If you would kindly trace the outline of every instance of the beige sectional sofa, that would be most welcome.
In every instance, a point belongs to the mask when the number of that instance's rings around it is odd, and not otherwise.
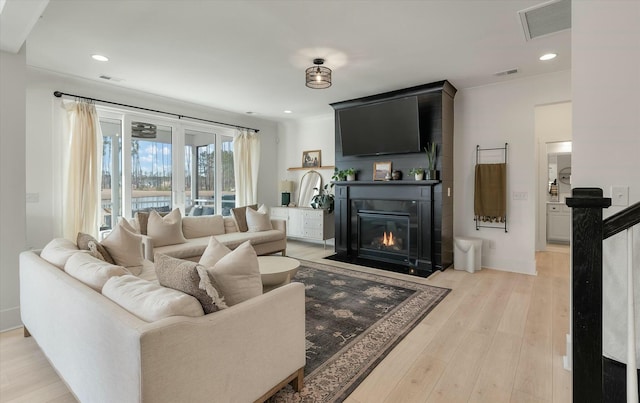
[[[113,280],[140,278],[146,280],[149,287],[163,288],[151,282],[155,279],[154,264],[145,260],[142,266],[125,268],[130,274],[122,274],[122,269],[100,260],[74,245],[55,249],[55,259],[47,252],[30,251],[20,254],[20,287],[21,313],[26,335],[32,335],[48,359],[80,402],[243,402],[262,401],[287,383],[301,388],[305,354],[305,314],[304,285],[292,283],[210,314],[186,315],[174,314],[148,322],[108,297],[105,291]],[[72,271],[69,266],[78,252],[86,255],[74,260],[86,262]],[[98,268],[89,282],[91,264]],[[163,289],[163,291],[177,294],[176,290]]]
[[[218,241],[233,250],[245,241],[249,240],[258,255],[265,255],[279,253],[286,254],[286,221],[279,219],[270,219],[271,229],[259,231],[247,231],[241,232],[234,217],[228,216],[212,215],[204,216],[186,216],[181,218],[181,226],[184,239],[177,243],[160,242],[161,247],[148,232],[146,226],[136,222],[141,234],[145,235],[144,244],[145,258],[153,262],[154,253],[160,253],[181,259],[197,261],[205,250],[210,236],[215,236]]]

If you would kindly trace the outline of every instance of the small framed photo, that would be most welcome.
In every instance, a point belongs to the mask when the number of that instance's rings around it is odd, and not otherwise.
[[[302,162],[302,167],[307,168],[321,167],[321,150],[312,150],[310,151],[303,151]]]
[[[373,173],[373,180],[376,181],[388,180],[391,176],[392,168],[392,161],[386,161],[384,162],[374,162]]]

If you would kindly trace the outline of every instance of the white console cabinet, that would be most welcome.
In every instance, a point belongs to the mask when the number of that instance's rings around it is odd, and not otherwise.
[[[316,209],[301,207],[271,207],[270,212],[271,218],[284,219],[287,224],[287,236],[293,238],[304,240],[324,241],[326,247],[326,240],[335,237],[335,221],[333,213],[328,213],[323,209]]]
[[[547,241],[551,243],[570,243],[570,230],[571,222],[570,209],[565,205],[558,203],[547,203]]]

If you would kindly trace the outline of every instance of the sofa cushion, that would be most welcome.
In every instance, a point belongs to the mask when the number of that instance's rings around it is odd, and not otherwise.
[[[185,238],[182,231],[182,217],[179,209],[175,209],[170,213],[163,217],[157,212],[155,210],[150,212],[147,227],[147,235],[152,239],[154,247],[176,244],[180,244],[186,242]]]
[[[212,236],[210,245],[218,254],[222,255],[213,266],[206,267],[206,270],[200,269],[204,266],[199,266],[198,271],[202,280],[206,282],[209,281],[222,297],[228,306],[232,306],[262,294],[263,287],[256,253],[248,241],[242,244],[234,250],[224,254],[224,246],[220,244]]]
[[[223,216],[224,225],[225,233],[230,233],[239,232],[238,229],[235,219],[231,216]]]
[[[79,232],[77,236],[76,242],[79,249],[84,250],[88,250],[90,251],[95,248],[95,249],[102,257],[104,261],[112,264],[116,264],[114,260],[104,246],[91,235],[85,233]]]
[[[257,204],[242,207],[238,207],[231,209],[232,216],[233,216],[236,222],[237,227],[240,232],[247,232],[248,229],[246,219],[246,208],[250,208],[257,211],[258,207]]]
[[[76,254],[79,250],[76,244],[69,240],[64,238],[55,238],[48,243],[43,249],[40,254],[40,257],[57,267],[63,269],[67,261],[72,255]]]
[[[248,230],[248,232],[257,232],[271,230],[273,229],[269,215],[267,207],[263,205],[256,211],[249,209],[246,210],[246,219]]]
[[[133,232],[128,228],[132,227],[125,220],[121,220],[106,238],[101,243],[112,257],[116,264],[124,267],[141,266],[143,261],[142,236]]]
[[[203,316],[204,312],[198,300],[192,296],[170,288],[163,287],[159,285],[132,275],[125,275],[110,278],[103,287],[102,292],[105,296],[141,319],[150,322],[173,316],[181,316],[196,317]]]
[[[206,216],[199,216],[195,217],[191,216],[182,217],[182,229],[184,237],[188,239],[223,234],[225,230],[223,217],[220,215],[210,215]]]
[[[210,237],[207,246],[199,260],[199,264],[200,264],[206,267],[212,267],[223,257],[231,252],[229,248],[219,242],[214,236]]]
[[[211,313],[227,307],[221,299],[210,296],[216,290],[211,290],[205,291],[205,286],[200,287],[201,280],[197,268],[199,265],[197,263],[174,258],[163,254],[157,254],[153,257],[156,270],[156,274],[160,285],[184,292],[196,298],[201,304],[205,314]]]
[[[270,242],[283,240],[287,237],[282,231],[276,230],[269,230],[269,231],[237,233],[229,233],[215,237],[218,241],[231,249],[234,249],[247,240],[254,244],[260,244]]]
[[[68,259],[64,267],[64,271],[73,277],[100,293],[104,285],[110,277],[124,275],[129,273],[124,267],[111,264],[96,258],[87,253],[76,253]]]
[[[136,212],[134,216],[134,220],[136,221],[138,230],[140,234],[147,235],[148,220],[149,216],[149,212]]]

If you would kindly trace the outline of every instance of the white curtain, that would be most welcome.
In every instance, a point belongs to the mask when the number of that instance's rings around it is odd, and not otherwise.
[[[257,191],[258,177],[260,158],[260,137],[255,131],[243,129],[238,131],[234,137],[234,169],[236,192],[236,206],[243,206],[257,203]]]
[[[64,105],[67,112],[67,125],[68,129],[65,154],[65,179],[63,183],[63,236],[68,239],[75,240],[78,232],[84,232],[97,237],[99,229],[99,214],[101,207],[101,177],[102,137],[97,113],[94,104],[78,101]]]

